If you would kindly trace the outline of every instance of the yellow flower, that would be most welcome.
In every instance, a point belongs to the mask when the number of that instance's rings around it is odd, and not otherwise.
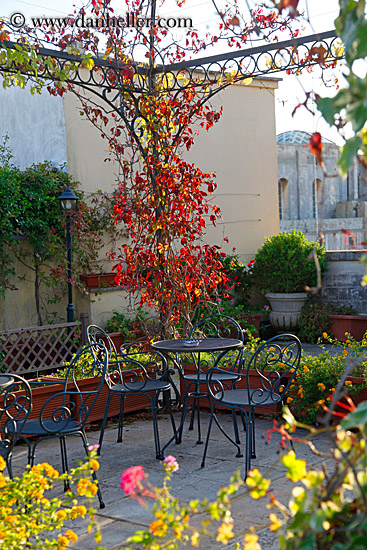
[[[324,338],[326,339],[328,336],[329,335],[325,332],[324,331],[322,335],[323,337]]]
[[[224,543],[222,544],[227,544],[227,543],[230,539],[234,537],[233,530],[233,524],[231,523],[223,523],[219,526],[218,530],[218,534],[216,540],[222,542]]]
[[[247,533],[244,538],[245,543],[244,548],[244,550],[261,550],[261,548],[257,541],[258,541],[258,536],[252,533]]]
[[[2,459],[4,458],[0,456],[0,471],[3,471],[5,469],[6,465],[6,463],[4,459]]]
[[[308,367],[305,365],[303,368],[303,372],[306,373],[309,371]]]
[[[65,532],[65,536],[67,536],[70,540],[72,542],[77,542],[78,538],[78,535],[73,531],[69,529]]]
[[[345,351],[344,349],[343,354],[345,357],[348,353],[348,351],[346,350]]]
[[[67,514],[65,510],[58,510],[56,513],[57,518],[61,520],[65,519],[67,516]]]
[[[62,535],[58,535],[60,536],[58,537],[57,541],[59,544],[60,545],[66,546],[67,545],[69,541],[67,537]]]
[[[269,516],[270,522],[271,520],[271,524],[269,527],[271,531],[275,532],[282,526],[282,522],[280,521],[278,517],[275,513],[271,513]]]
[[[325,385],[323,383],[319,383],[317,384],[319,388],[323,391],[326,389]]]
[[[348,380],[346,382],[345,380],[345,385],[349,386],[352,385],[352,382]]]
[[[163,537],[166,532],[168,528],[166,524],[163,520],[159,519],[150,523],[149,529],[151,533],[155,536],[159,537]]]
[[[91,459],[89,463],[91,468],[93,471],[97,471],[98,470],[100,466],[98,461],[95,459]]]
[[[291,403],[293,400],[293,398],[292,397],[288,397],[286,401],[287,403]]]
[[[196,531],[192,534],[191,539],[191,545],[194,547],[198,547],[198,543],[200,538],[200,533],[197,531]]]

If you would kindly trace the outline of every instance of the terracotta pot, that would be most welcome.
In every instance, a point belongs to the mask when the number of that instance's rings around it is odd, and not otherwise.
[[[80,275],[80,278],[85,284],[88,289],[103,288],[114,287],[118,286],[115,281],[116,273],[104,273],[102,274],[86,274]]]
[[[267,406],[262,406],[256,407],[255,412],[256,414],[271,415],[280,414],[282,411],[282,403],[277,403]],[[250,388],[256,388],[261,387],[260,378],[255,370],[250,370],[249,381],[250,379]],[[191,364],[184,364],[184,370],[185,374],[189,374],[196,373],[195,365]],[[243,389],[247,388],[246,378],[242,378],[235,386],[239,389]],[[203,409],[208,409],[209,407],[208,402],[206,398],[202,398],[200,402]],[[180,388],[181,396],[183,396],[185,391],[185,387],[183,382],[180,378]],[[207,389],[206,382],[204,382],[200,385],[200,389],[205,392]],[[225,406],[217,405],[216,409],[228,410]],[[264,371],[264,375],[266,376],[270,375],[270,371]],[[189,399],[189,404],[192,405],[192,398]],[[223,369],[227,371],[231,369]]]
[[[357,341],[361,341],[364,335],[367,330],[367,315],[328,315],[331,321],[331,325],[330,332],[339,340],[345,342],[347,339],[346,332],[350,334]]]

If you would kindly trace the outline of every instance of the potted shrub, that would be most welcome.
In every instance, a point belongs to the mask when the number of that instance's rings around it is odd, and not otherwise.
[[[318,243],[307,240],[302,232],[293,231],[289,233],[280,233],[266,239],[261,248],[257,251],[252,268],[252,275],[256,285],[270,302],[272,311],[269,316],[271,322],[276,329],[283,330],[291,330],[296,328],[301,309],[308,296],[304,288],[316,286],[317,278],[317,271],[312,255],[315,249],[322,274],[326,269],[325,248]]]

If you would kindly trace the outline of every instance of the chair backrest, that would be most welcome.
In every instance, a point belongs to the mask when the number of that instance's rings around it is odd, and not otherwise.
[[[104,344],[107,350],[110,359],[111,355],[117,356],[117,352],[114,343],[110,337],[103,329],[96,325],[89,325],[86,330],[87,334],[87,340],[89,345],[91,346],[95,344],[102,343]],[[120,353],[119,349],[118,353]]]
[[[282,334],[274,337],[263,344],[256,350],[250,359],[246,372],[247,386],[249,393],[249,401],[255,406],[283,401],[285,395],[295,376],[300,364],[302,350],[300,341],[294,334]],[[257,375],[257,384],[255,388],[253,383],[250,379],[251,373]]]
[[[82,348],[71,361],[66,370],[63,392],[57,393],[47,400],[43,406],[40,415],[40,420],[41,424],[46,431],[50,433],[56,433],[61,430],[65,430],[70,423],[76,421],[81,428],[84,427],[101,391],[106,376],[108,361],[108,355],[107,350],[103,342],[96,342],[93,344]]]
[[[153,350],[147,351],[140,351],[124,353],[119,356],[118,366],[119,370],[119,378],[118,383],[123,384],[128,391],[137,392],[144,391],[149,381],[154,380],[166,379],[167,364],[167,360],[159,351]],[[118,382],[112,375],[112,384]]]
[[[218,314],[210,314],[197,322],[192,328],[190,332],[190,338],[230,338],[240,340],[244,343],[245,334],[238,322],[229,316]],[[218,358],[218,353],[207,353],[212,358],[208,360],[200,358],[200,369],[204,372],[215,364],[221,367],[224,367],[239,371],[242,367],[242,360],[243,348],[236,348],[238,349],[221,353],[224,359]]]
[[[247,390],[247,399],[246,403],[253,407],[275,404],[282,401],[295,376],[300,364],[301,354],[301,344],[298,338],[290,333],[274,337],[261,345],[251,357],[247,366],[243,365],[243,370],[239,374],[239,379],[232,383],[232,389]],[[212,367],[207,374],[207,380],[208,390],[212,398],[219,403],[226,404],[226,391],[229,387],[218,379],[217,372],[224,372],[216,367]]]
[[[0,447],[0,454],[7,462],[27,420],[32,408],[32,398],[30,384],[23,378],[14,374],[11,374],[0,377],[0,383],[5,382],[1,388],[0,393],[0,430],[1,434]],[[5,378],[10,378],[7,384]]]

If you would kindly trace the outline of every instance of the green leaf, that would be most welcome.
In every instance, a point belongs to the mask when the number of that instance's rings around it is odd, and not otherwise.
[[[340,167],[343,174],[346,174],[350,166],[352,165],[353,161],[362,145],[362,141],[359,135],[357,135],[352,138],[346,141],[345,145],[341,148],[341,154],[338,163]]]
[[[318,109],[322,114],[325,119],[328,123],[331,127],[334,123],[334,116],[336,111],[334,107],[334,105],[333,98],[319,98],[317,102],[317,107]]]
[[[341,421],[341,427],[344,429],[349,429],[359,427],[361,428],[367,424],[367,402],[365,401],[357,406],[356,410],[352,412],[346,417]]]

